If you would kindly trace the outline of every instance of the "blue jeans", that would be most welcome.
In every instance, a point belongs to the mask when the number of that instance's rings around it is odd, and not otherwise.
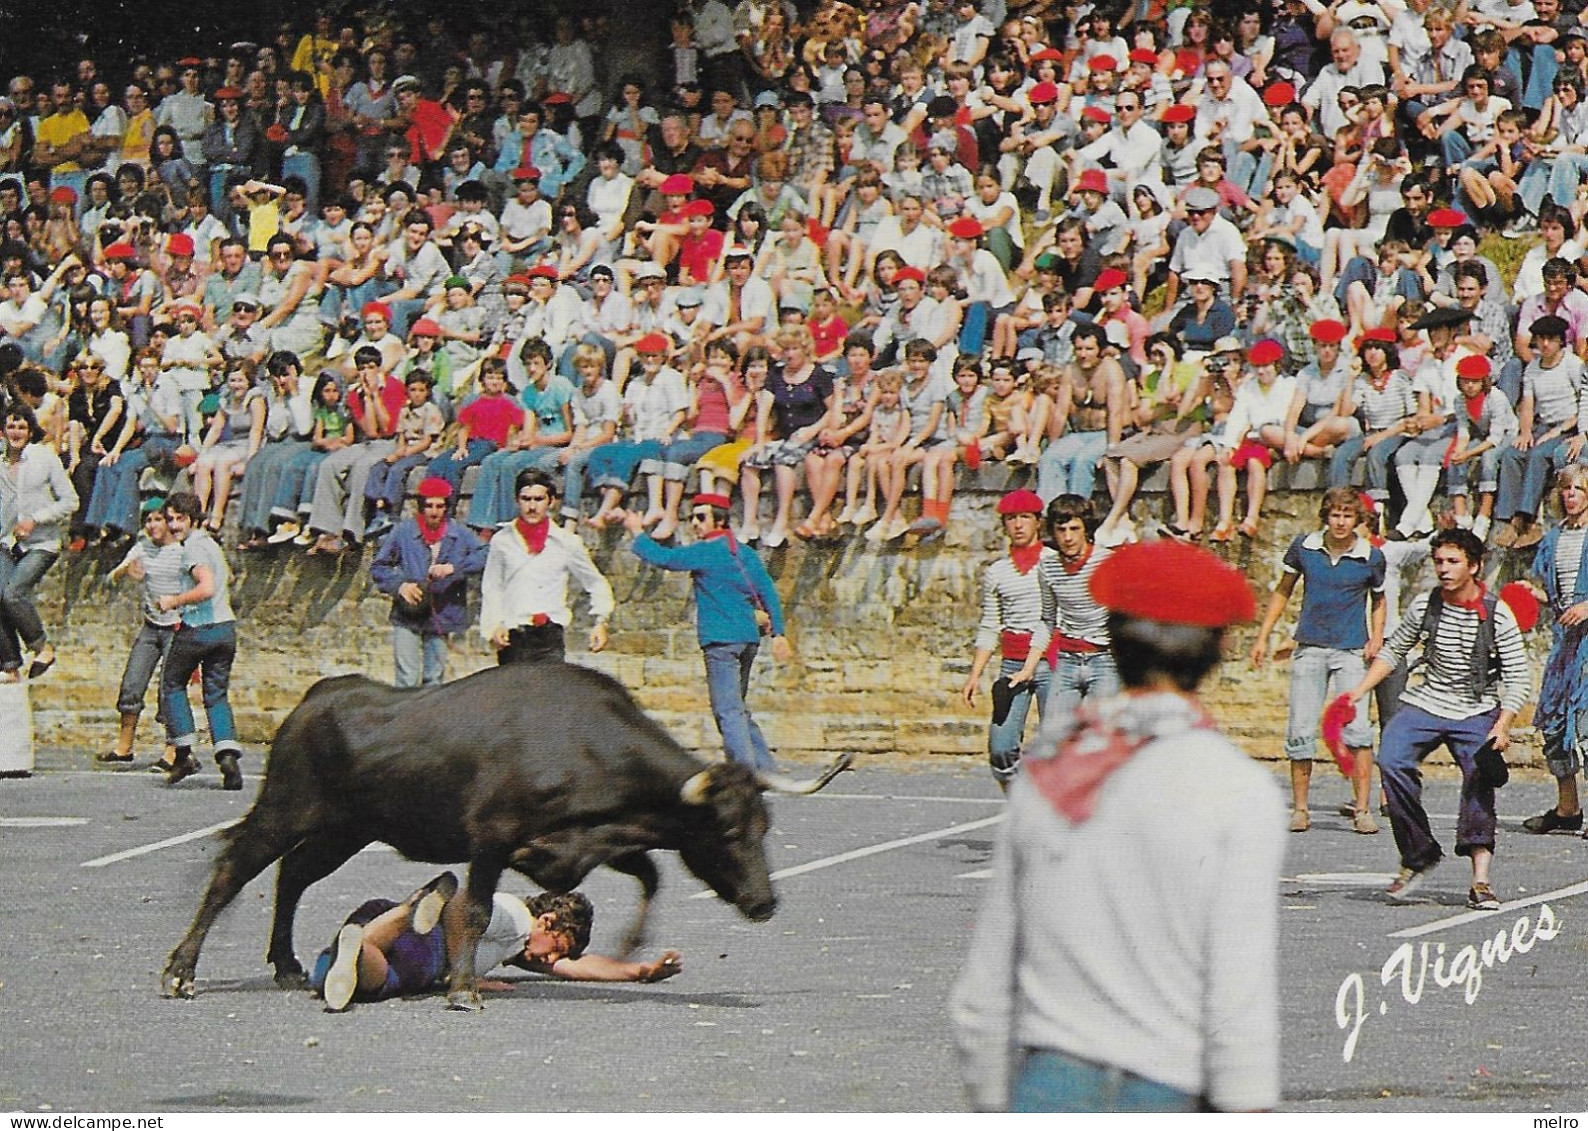
[[[598,488],[613,488],[626,491],[641,461],[660,459],[664,447],[658,440],[643,441],[619,441],[599,446],[592,451],[589,463],[589,474],[592,484]],[[572,497],[570,491],[565,491],[565,497]]]
[[[1414,706],[1403,706],[1383,731],[1378,761],[1392,826],[1402,865],[1422,870],[1441,860],[1443,850],[1431,832],[1421,797],[1421,761],[1443,744],[1462,771],[1455,850],[1458,855],[1470,855],[1475,848],[1494,848],[1496,823],[1493,786],[1479,778],[1474,759],[1498,717],[1498,708],[1463,720],[1442,719]]]
[[[319,157],[312,153],[291,154],[282,157],[281,174],[283,179],[296,175],[304,180],[306,187],[306,210],[309,217],[317,216],[319,207],[319,189],[321,174]]]
[[[1522,95],[1522,108],[1536,111],[1541,109],[1552,93],[1553,83],[1558,69],[1555,44],[1533,44],[1530,55],[1531,65]],[[1520,50],[1514,46],[1508,50],[1508,62],[1513,72],[1519,76],[1523,74],[1522,57]]]
[[[1551,161],[1534,161],[1524,175],[1524,185],[1535,167],[1548,174],[1548,194],[1560,207],[1568,207],[1575,201],[1577,191],[1585,172],[1588,172],[1588,154],[1561,153]],[[1535,215],[1538,209],[1531,208]]]
[[[269,530],[272,504],[288,465],[299,453],[309,448],[309,441],[290,436],[266,442],[249,461],[243,481],[238,516],[239,528],[245,535]]]
[[[992,724],[989,729],[988,743],[989,761],[994,778],[1005,783],[1016,776],[1029,709],[1035,703],[1040,721],[1044,715],[1051,683],[1051,669],[1044,659],[1039,664],[1031,681],[1015,689],[1009,711],[1003,723]],[[1025,666],[1023,660],[1003,659],[1000,664],[998,676],[1009,677]]]
[[[761,731],[749,712],[745,702],[751,671],[760,642],[731,642],[702,645],[710,704],[728,758],[754,769],[773,772],[777,769]]]
[[[498,450],[498,446],[490,440],[471,438],[467,442],[465,454],[459,458],[455,445],[449,446],[431,461],[427,469],[427,477],[438,477],[449,483],[455,494],[460,493],[461,483],[466,469],[479,463]]]
[[[563,486],[561,510],[562,517],[579,517],[581,502],[585,489],[587,467],[593,454],[599,448],[585,448],[574,452],[569,458],[563,469]]]
[[[1464,496],[1469,493],[1473,470],[1477,470],[1477,488],[1480,493],[1494,493],[1497,489],[1500,460],[1502,449],[1490,448],[1482,453],[1476,460],[1469,460],[1460,464],[1453,464],[1447,469],[1445,491],[1449,497]]]
[[[525,468],[534,468],[551,475],[557,470],[559,457],[564,449],[559,447],[538,447],[511,451],[503,450],[488,454],[480,464],[471,497],[466,521],[469,526],[479,529],[497,525],[516,516],[515,479]]]
[[[660,456],[663,478],[668,480],[685,481],[693,464],[711,450],[728,442],[728,437],[725,433],[707,432],[694,432],[670,443],[663,450]]]
[[[1395,452],[1406,440],[1402,435],[1396,435],[1384,439],[1366,451],[1366,493],[1378,502],[1389,498],[1389,468]],[[1330,459],[1327,484],[1329,488],[1352,485],[1354,464],[1362,454],[1367,434],[1360,434],[1337,445],[1335,453]]]
[[[385,501],[387,514],[395,518],[401,515],[408,474],[415,468],[425,463],[428,457],[425,453],[418,453],[390,463],[383,459],[372,465],[365,486],[365,498],[372,505]]]
[[[1097,470],[1109,445],[1107,430],[1067,432],[1043,451],[1037,467],[1037,492],[1045,504],[1061,494],[1067,493],[1089,498],[1095,490]]]
[[[119,715],[136,715],[141,713],[147,689],[158,667],[168,654],[175,632],[174,626],[160,626],[144,620],[140,626],[129,651],[117,696],[116,708]],[[157,721],[165,723],[164,702],[157,697]]]
[[[438,634],[418,632],[404,625],[393,624],[394,686],[401,688],[438,685],[444,681],[447,652],[447,637]]]
[[[1047,695],[1046,709],[1049,713],[1074,710],[1085,700],[1116,694],[1121,686],[1112,652],[1106,650],[1095,652],[1059,652]]]
[[[202,696],[212,741],[217,751],[224,749],[240,752],[233,715],[228,698],[230,674],[236,651],[235,621],[209,625],[181,627],[175,634],[161,677],[161,698],[166,711],[167,733],[173,745],[191,748],[196,738],[194,718],[187,694],[187,685],[195,669],[202,671]]]
[[[1361,680],[1366,670],[1361,651],[1298,644],[1293,655],[1290,680],[1290,697],[1284,750],[1287,758],[1293,761],[1310,761],[1316,758],[1320,718],[1328,703]],[[1357,702],[1354,716],[1342,731],[1345,745],[1356,750],[1372,746],[1372,733],[1365,699]]]
[[[319,466],[331,453],[307,446],[290,456],[282,469],[278,486],[271,503],[270,512],[272,516],[295,521],[308,512],[313,493]]]
[[[1117,1067],[1092,1063],[1056,1050],[1024,1049],[1011,1089],[1010,1110],[1016,1112],[1106,1112],[1199,1111],[1200,1098]]]
[[[1562,436],[1534,444],[1527,451],[1508,446],[1500,458],[1497,495],[1494,516],[1497,521],[1506,522],[1518,513],[1536,517],[1551,471],[1563,466],[1567,439]]]
[[[95,477],[84,521],[90,528],[109,527],[123,533],[138,531],[139,483],[143,471],[152,463],[166,463],[180,444],[179,438],[171,436],[151,436],[140,447],[123,453],[114,464],[101,463]]]
[[[46,633],[33,600],[33,590],[59,556],[59,551],[34,548],[26,551],[19,560],[8,551],[0,550],[0,671],[17,671],[21,665],[21,649],[18,642],[29,651],[37,652],[46,643]]]

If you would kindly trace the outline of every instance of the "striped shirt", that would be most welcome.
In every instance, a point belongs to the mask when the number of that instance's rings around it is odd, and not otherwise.
[[[1588,527],[1574,528],[1562,525],[1555,550],[1556,591],[1553,597],[1557,615],[1565,612],[1574,602],[1577,576],[1583,553],[1585,539],[1588,539]]]
[[[183,570],[183,556],[182,544],[174,541],[158,546],[141,535],[124,560],[123,565],[136,561],[143,562],[144,573],[141,610],[146,622],[163,627],[173,627],[181,621],[180,610],[162,611],[158,605],[159,598],[183,593],[191,586]]]
[[[1110,550],[1094,546],[1086,560],[1075,570],[1067,569],[1061,556],[1056,553],[1050,558],[1044,558],[1037,571],[1041,580],[1042,619],[1049,630],[1067,638],[1084,641],[1103,649],[1109,646],[1110,640],[1107,628],[1108,612],[1093,599],[1089,586],[1091,577],[1096,568],[1112,554]]]
[[[1352,391],[1352,400],[1367,432],[1381,431],[1412,415],[1416,407],[1411,382],[1401,370],[1392,371],[1382,390],[1375,388],[1366,376],[1358,376]]]
[[[1435,639],[1424,647],[1423,684],[1407,686],[1401,701],[1444,719],[1467,719],[1499,707],[1517,713],[1531,692],[1531,677],[1520,631],[1509,607],[1502,601],[1495,606],[1495,646],[1500,662],[1500,681],[1504,690],[1498,693],[1493,681],[1475,698],[1469,688],[1472,652],[1476,642],[1479,623],[1478,612],[1447,605],[1440,619]],[[1421,638],[1430,593],[1416,596],[1378,658],[1393,666],[1402,663]]]
[[[1050,633],[1043,621],[1039,578],[1044,565],[1059,558],[1055,550],[1043,546],[1037,566],[1022,574],[1007,554],[987,566],[983,574],[982,613],[975,640],[977,651],[997,651],[1002,631],[1032,633],[1032,651],[1045,651]]]
[[[1567,353],[1553,368],[1545,368],[1537,358],[1526,366],[1522,379],[1522,396],[1532,395],[1534,402],[1533,424],[1536,432],[1560,426],[1577,414],[1579,397],[1582,388],[1583,364],[1575,355]]]

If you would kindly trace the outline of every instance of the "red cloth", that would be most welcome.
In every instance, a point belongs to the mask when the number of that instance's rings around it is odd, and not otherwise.
[[[1343,776],[1349,779],[1354,774],[1355,756],[1343,742],[1343,729],[1355,718],[1356,708],[1346,695],[1340,695],[1325,708],[1320,721],[1320,732],[1325,743]]]
[[[738,549],[738,543],[729,527],[721,527],[705,533],[701,538],[708,540],[719,538],[726,538],[729,544],[730,552],[737,555]]]
[[[530,523],[519,517],[515,522],[515,528],[530,553],[537,554],[543,550],[545,545],[549,528],[549,520],[543,520],[537,523]]]
[[[1009,660],[1024,661],[1029,657],[1032,638],[1032,633],[1012,630],[1004,630],[1000,636],[1000,644],[1002,657]]]
[[[1234,452],[1231,458],[1231,465],[1238,469],[1244,468],[1247,462],[1254,459],[1260,462],[1265,469],[1271,468],[1274,461],[1274,450],[1267,445],[1257,440],[1246,440]]]
[[[463,408],[458,415],[459,423],[469,428],[470,439],[481,439],[491,441],[499,449],[505,447],[509,432],[514,428],[521,428],[524,423],[524,409],[517,400],[505,394],[501,396],[480,396]]]
[[[444,535],[447,528],[447,521],[444,517],[433,529],[427,525],[422,513],[418,517],[418,528],[423,542],[430,547],[436,545]]]
[[[1024,575],[1037,565],[1043,546],[1039,541],[1027,547],[1011,547],[1009,552],[1012,561],[1020,574]]]
[[[1475,612],[1481,622],[1484,617],[1484,598],[1486,594],[1486,586],[1481,582],[1477,582],[1478,593],[1476,597],[1470,601],[1464,602],[1455,600],[1441,593],[1441,595],[1447,607],[1462,609]]]
[[[727,434],[731,432],[731,403],[743,394],[738,381],[730,377],[727,387],[716,378],[704,373],[697,384],[697,412],[692,431],[696,432]]]
[[[415,106],[412,122],[404,134],[410,144],[410,162],[418,167],[439,161],[454,120],[452,113],[440,102],[421,98]]]

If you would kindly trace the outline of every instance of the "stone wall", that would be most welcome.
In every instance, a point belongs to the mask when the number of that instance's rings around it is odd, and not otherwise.
[[[858,537],[830,545],[792,545],[762,554],[789,611],[796,660],[779,666],[764,653],[756,667],[750,702],[772,745],[786,752],[943,753],[979,757],[985,749],[986,708],[970,711],[957,695],[969,669],[983,565],[1000,551],[1001,532],[993,508],[1009,473],[993,468],[955,498],[949,535],[933,547],[879,550]],[[263,745],[308,686],[319,677],[359,670],[390,679],[389,602],[369,583],[366,554],[331,559],[277,550],[232,556],[241,648],[231,694],[245,742]],[[582,653],[586,620],[582,606],[570,640],[576,658],[614,674],[686,745],[715,750],[686,578],[640,566],[619,531],[585,535],[599,564],[612,580],[618,601],[609,650],[594,658]],[[41,746],[75,751],[107,748],[115,732],[114,700],[126,646],[137,620],[135,585],[111,586],[104,576],[115,560],[92,551],[63,558],[41,586],[42,612],[58,646],[61,661],[34,688],[35,725]],[[1280,756],[1288,685],[1283,666],[1252,673],[1243,659],[1252,639],[1250,626],[1230,634],[1230,658],[1205,693],[1208,706],[1254,756]],[[1261,608],[1291,535],[1315,527],[1317,493],[1280,485],[1265,505],[1262,536],[1215,548],[1254,579]],[[476,634],[456,640],[449,673],[456,678],[491,662]],[[1160,518],[1164,498],[1146,494],[1136,510],[1140,521]],[[140,737],[143,750],[154,742],[151,710]]]

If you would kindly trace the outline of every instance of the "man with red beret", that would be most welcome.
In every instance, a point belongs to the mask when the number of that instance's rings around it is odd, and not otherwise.
[[[999,671],[993,686],[993,717],[988,740],[989,761],[995,778],[1005,787],[1015,776],[1028,713],[1034,698],[1040,716],[1045,708],[1050,671],[1045,655],[1050,633],[1043,620],[1039,565],[1059,555],[1040,540],[1043,502],[1035,492],[1023,489],[1004,495],[997,507],[1008,541],[1008,554],[989,564],[983,572],[981,609],[971,669],[960,694],[973,709],[983,674],[996,652],[1001,657]]]
[[[1305,458],[1322,458],[1331,454],[1334,446],[1359,434],[1362,429],[1354,417],[1337,415],[1334,410],[1342,394],[1355,378],[1349,359],[1345,358],[1341,346],[1347,332],[1345,323],[1332,319],[1320,319],[1311,324],[1308,333],[1314,358],[1297,372],[1294,396],[1285,420],[1284,457],[1293,465]]]
[[[991,880],[950,1006],[969,1101],[977,1110],[1249,1110],[1273,1108],[1280,1098],[1278,1015],[1278,903],[1275,898],[1284,854],[1283,806],[1272,776],[1220,733],[1195,692],[1219,662],[1226,626],[1251,620],[1255,610],[1251,588],[1240,573],[1199,548],[1165,540],[1123,546],[1091,576],[1091,593],[1105,609],[1124,693],[1049,717],[1024,757],[999,834]]]
[[[698,639],[704,658],[711,709],[728,758],[757,771],[777,773],[777,766],[745,702],[752,668],[762,637],[770,637],[774,659],[786,663],[794,654],[785,634],[784,612],[774,585],[756,552],[736,540],[728,525],[729,497],[717,494],[697,494],[690,503],[689,522],[695,541],[685,546],[665,546],[653,540],[644,528],[644,516],[636,511],[620,512],[624,526],[634,538],[632,550],[639,559],[663,570],[690,573],[696,609]]]
[[[1069,144],[1077,132],[1074,120],[1056,113],[1057,87],[1051,83],[1038,83],[1028,93],[1032,116],[1030,121],[1017,121],[1011,126],[1007,137],[999,143],[999,150],[1023,161],[1022,175],[1039,191],[1032,220],[1041,226],[1053,218],[1050,205],[1054,186],[1063,165],[1057,147]]]
[[[390,618],[393,632],[394,686],[406,688],[443,683],[446,673],[447,638],[467,624],[467,577],[483,574],[488,548],[464,523],[450,521],[451,484],[433,476],[419,483],[417,515],[399,523],[381,544],[370,567],[375,587],[394,598]]]

